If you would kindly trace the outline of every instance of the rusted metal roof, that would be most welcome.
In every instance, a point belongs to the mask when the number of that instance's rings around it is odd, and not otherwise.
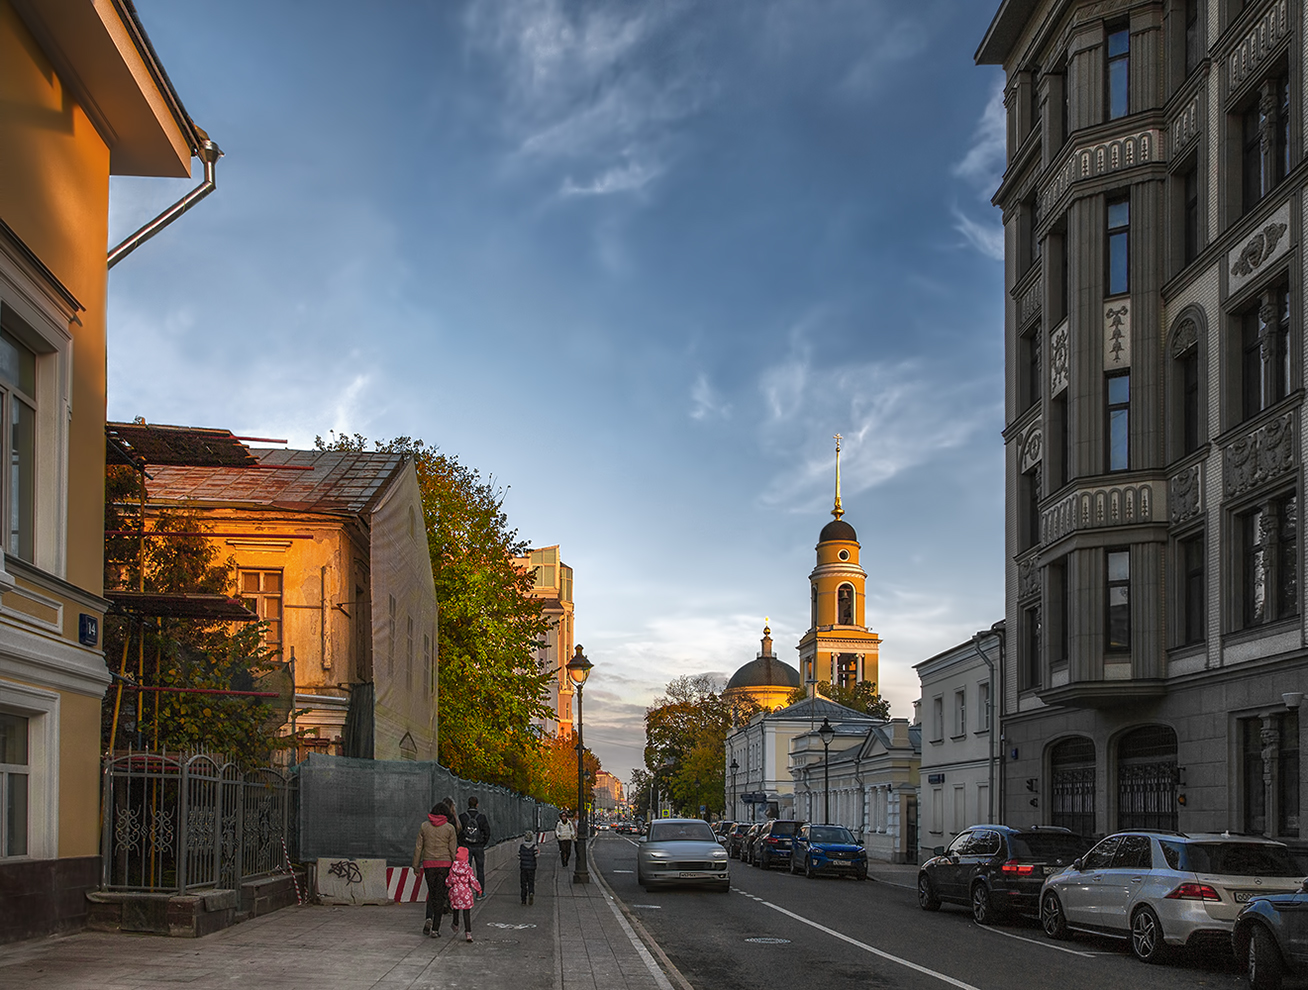
[[[253,466],[259,462],[247,446],[228,430],[155,424],[110,422],[106,424],[107,458],[109,463],[123,463],[155,465],[226,466],[230,467]]]
[[[258,616],[247,608],[241,599],[219,594],[179,593],[157,593],[121,590],[106,590],[103,595],[112,602],[114,612],[143,617],[190,618],[217,621],[256,621]]]
[[[256,450],[257,463],[251,467],[163,466],[154,468],[149,490],[151,499],[177,501],[230,502],[300,511],[358,515],[369,511],[405,461],[404,454],[384,452]]]

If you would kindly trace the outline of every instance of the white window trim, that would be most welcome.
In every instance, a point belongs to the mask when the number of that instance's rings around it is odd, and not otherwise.
[[[29,790],[28,852],[25,856],[0,857],[0,862],[51,859],[58,858],[59,804],[58,784],[60,772],[59,757],[59,730],[60,696],[56,693],[0,679],[0,710],[29,718],[28,762],[29,768],[28,786]]]

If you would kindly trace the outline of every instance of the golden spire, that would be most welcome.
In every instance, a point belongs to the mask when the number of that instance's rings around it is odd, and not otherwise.
[[[838,433],[833,438],[836,442],[836,480],[834,506],[831,514],[838,520],[844,515],[841,499],[840,464],[841,440],[844,438]]]

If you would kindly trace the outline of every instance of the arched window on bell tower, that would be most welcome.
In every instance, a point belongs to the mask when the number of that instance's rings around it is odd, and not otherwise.
[[[811,628],[816,628],[818,624],[818,590],[816,584],[811,585]]]
[[[848,584],[843,584],[838,588],[837,599],[837,623],[841,625],[854,625],[854,588]]]

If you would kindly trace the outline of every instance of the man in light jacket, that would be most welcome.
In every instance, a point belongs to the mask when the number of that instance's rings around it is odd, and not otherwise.
[[[555,833],[559,848],[562,865],[567,866],[571,855],[573,841],[576,837],[576,831],[575,827],[568,817],[566,812],[560,812],[559,821],[556,826]]]

